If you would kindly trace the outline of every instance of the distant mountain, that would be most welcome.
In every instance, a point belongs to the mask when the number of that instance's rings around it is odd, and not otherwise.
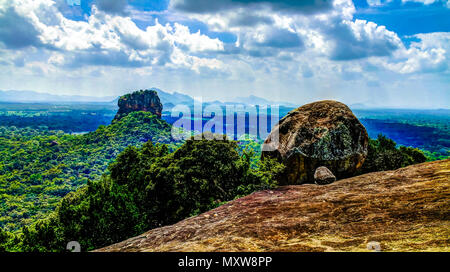
[[[105,103],[117,105],[119,97],[113,96],[98,97],[74,95],[60,95],[24,90],[12,90],[4,91],[0,90],[0,102],[36,103]],[[300,106],[285,102],[272,101],[253,95],[246,97],[237,97],[225,102],[217,100],[203,103],[204,106],[212,104],[217,104],[222,106],[229,105],[269,105],[278,104],[283,107],[292,107],[292,108]],[[176,105],[182,104],[187,105],[192,108],[194,104],[194,98],[188,95],[177,92],[169,93],[157,88],[151,88],[151,90],[157,91],[158,95],[163,106],[163,111],[169,111]]]
[[[246,97],[237,97],[230,100],[224,102],[219,100],[209,101],[204,101],[203,104],[206,105],[215,104],[222,105],[269,105],[278,104],[282,106],[289,107],[298,107],[299,105],[294,104],[286,102],[272,101],[253,95]],[[187,105],[192,107],[194,103],[194,98],[188,95],[177,92],[169,93],[157,88],[152,88],[149,90],[154,90],[158,92],[159,97],[164,106],[164,110],[170,110],[174,105],[181,104]]]
[[[353,103],[355,104],[351,104],[349,105],[350,109],[365,109],[369,108],[366,104],[362,103]]]
[[[253,95],[251,95],[247,97],[237,97],[231,100],[230,102],[243,103],[253,105],[267,105],[272,103],[274,102],[267,101],[269,100]]]
[[[292,103],[277,101],[272,101],[253,95],[251,95],[247,97],[237,97],[231,100],[230,102],[238,103],[242,103],[250,105],[272,105],[277,104],[289,107],[298,107],[299,105],[292,104]]]
[[[193,104],[194,100],[191,96],[176,92],[170,93],[169,93],[157,88],[151,88],[150,90],[158,91],[157,92],[160,99],[161,103],[166,104],[170,103],[174,105],[181,104]]]
[[[62,102],[68,103],[73,102],[78,103],[82,102],[91,103],[105,102],[109,103],[113,101],[116,97],[112,96],[102,97],[82,96],[78,95],[58,95],[46,93],[42,93],[33,91],[19,90],[0,91],[0,102],[18,102],[25,103],[38,102],[42,103],[47,102],[49,103]]]

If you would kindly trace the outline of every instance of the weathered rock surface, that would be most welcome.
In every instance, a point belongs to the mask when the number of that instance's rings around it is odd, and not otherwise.
[[[315,183],[319,185],[323,185],[333,183],[335,180],[336,182],[336,178],[333,174],[328,168],[321,166],[316,169],[314,176]]]
[[[321,166],[325,166],[339,179],[353,176],[357,169],[361,167],[367,155],[368,141],[367,131],[346,105],[336,101],[325,100],[305,105],[288,113],[274,128],[264,143],[265,146],[273,145],[276,133],[279,133],[279,144],[274,151],[262,151],[262,158],[269,157],[278,159],[286,165],[286,174],[281,177],[280,184],[288,185],[292,184],[313,183],[315,170]]]
[[[97,251],[368,251],[368,242],[379,242],[382,251],[450,251],[450,160],[445,160],[415,165],[392,171],[371,173],[338,181],[326,186],[320,186],[313,184],[286,186],[270,191],[261,191],[236,200],[198,216],[189,218],[173,225],[155,229],[141,235]]]
[[[156,91],[152,90],[143,90],[135,92],[127,94],[119,98],[118,103],[119,109],[114,119],[116,120],[120,119],[126,115],[131,112],[137,111],[141,111],[150,112],[158,116],[158,118],[161,118],[161,114],[163,107],[162,103],[161,103]]]

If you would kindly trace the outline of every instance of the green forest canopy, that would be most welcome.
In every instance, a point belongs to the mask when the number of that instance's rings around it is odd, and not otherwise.
[[[100,126],[96,131],[82,135],[69,135],[59,131],[38,130],[29,128],[0,127],[0,227],[12,231],[43,217],[50,211],[54,210],[61,197],[85,184],[90,180],[95,180],[100,178],[107,168],[108,164],[123,150],[128,146],[140,146],[149,140],[157,142],[170,144],[169,149],[173,150],[177,144],[171,142],[171,126],[164,121],[149,113],[143,112],[135,112],[119,121],[107,126]]]

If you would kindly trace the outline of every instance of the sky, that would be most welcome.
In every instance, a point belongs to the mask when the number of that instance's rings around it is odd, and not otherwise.
[[[29,90],[58,94],[71,94],[95,96],[116,96],[135,90],[155,87],[170,92],[180,92],[205,100],[231,100],[235,97],[254,95],[274,101],[284,101],[300,105],[317,100],[334,99],[349,104],[359,103],[372,107],[421,108],[450,108],[450,0],[214,0],[0,0],[0,90]]]

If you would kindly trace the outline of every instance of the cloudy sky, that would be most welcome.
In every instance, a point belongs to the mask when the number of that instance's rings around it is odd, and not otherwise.
[[[239,96],[255,95],[276,101],[280,100],[299,104],[322,99],[336,99],[349,104],[362,103],[373,106],[420,108],[450,108],[450,0],[257,0],[0,0],[0,90],[30,90],[60,94],[75,94],[97,96],[119,95],[132,90],[155,87],[168,91],[177,91],[208,100],[227,100]]]

